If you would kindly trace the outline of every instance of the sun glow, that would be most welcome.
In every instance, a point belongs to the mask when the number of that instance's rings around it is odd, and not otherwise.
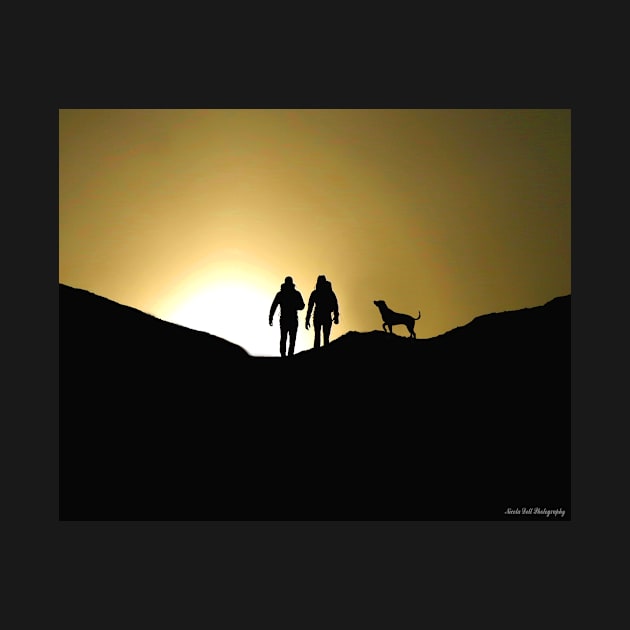
[[[252,285],[241,279],[215,280],[185,293],[174,306],[165,309],[160,317],[168,321],[196,330],[204,331],[236,344],[243,348],[252,356],[279,356],[280,329],[279,324],[279,309],[275,314],[272,328],[268,322],[269,309],[282,279],[274,286],[269,283],[265,286]],[[296,353],[306,349],[308,342],[304,325],[305,310],[299,314],[299,326],[295,349]]]

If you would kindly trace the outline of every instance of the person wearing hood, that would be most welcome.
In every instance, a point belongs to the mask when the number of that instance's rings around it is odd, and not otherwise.
[[[276,295],[271,306],[269,314],[269,325],[273,327],[273,319],[276,309],[280,306],[280,353],[282,357],[294,355],[295,344],[298,326],[298,311],[305,309],[305,305],[302,295],[296,288],[291,276],[287,276],[279,291]],[[288,341],[288,353],[287,350],[287,339]]]
[[[310,326],[311,314],[313,314],[313,321],[315,329],[314,334],[314,348],[319,348],[323,336],[323,346],[328,345],[333,322],[339,324],[339,311],[337,298],[332,288],[331,282],[327,280],[325,275],[320,275],[317,279],[315,288],[312,292],[309,298],[305,324],[307,331]]]

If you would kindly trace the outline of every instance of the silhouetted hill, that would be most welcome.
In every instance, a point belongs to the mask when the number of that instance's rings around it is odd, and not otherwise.
[[[119,359],[122,353],[127,356],[136,355],[139,360],[154,358],[161,362],[171,353],[193,359],[197,356],[222,361],[249,356],[244,349],[221,338],[207,333],[196,331],[162,320],[133,308],[115,302],[87,291],[59,284],[59,308],[63,316],[60,320],[60,334],[70,343],[82,347],[91,353],[96,351],[112,355]],[[127,345],[132,338],[134,344],[131,348]]]
[[[288,359],[251,357],[243,349],[220,338],[180,327],[82,290],[60,285],[60,515],[70,520],[510,520],[506,508],[562,508],[570,516],[570,296],[559,297],[542,306],[483,316],[433,339],[409,339],[379,331],[347,333],[320,350],[308,350]]]

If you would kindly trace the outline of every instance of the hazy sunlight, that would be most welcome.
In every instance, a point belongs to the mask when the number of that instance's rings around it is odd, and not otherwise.
[[[215,281],[185,295],[177,306],[159,316],[164,319],[197,330],[208,332],[240,346],[253,356],[279,356],[279,344],[280,332],[278,319],[279,309],[275,314],[272,328],[268,323],[269,310],[275,294],[279,287],[271,286],[265,289],[256,287],[243,281]],[[305,338],[304,321],[305,310],[300,315],[300,326],[296,343],[296,352],[306,349],[308,342]]]

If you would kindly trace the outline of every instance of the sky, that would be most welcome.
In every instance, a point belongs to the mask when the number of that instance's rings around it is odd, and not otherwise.
[[[255,356],[279,356],[278,311],[270,328],[269,307],[286,276],[292,276],[306,303],[320,273],[330,280],[339,302],[340,322],[332,328],[331,341],[350,331],[382,330],[382,319],[373,301],[382,299],[395,311],[421,317],[414,328],[418,339],[435,337],[485,314],[534,307],[571,292],[571,109],[59,109],[59,282],[86,290],[166,320],[228,339]],[[313,327],[304,329],[305,310],[300,313],[296,353],[313,347]],[[405,327],[393,332],[407,336]]]

